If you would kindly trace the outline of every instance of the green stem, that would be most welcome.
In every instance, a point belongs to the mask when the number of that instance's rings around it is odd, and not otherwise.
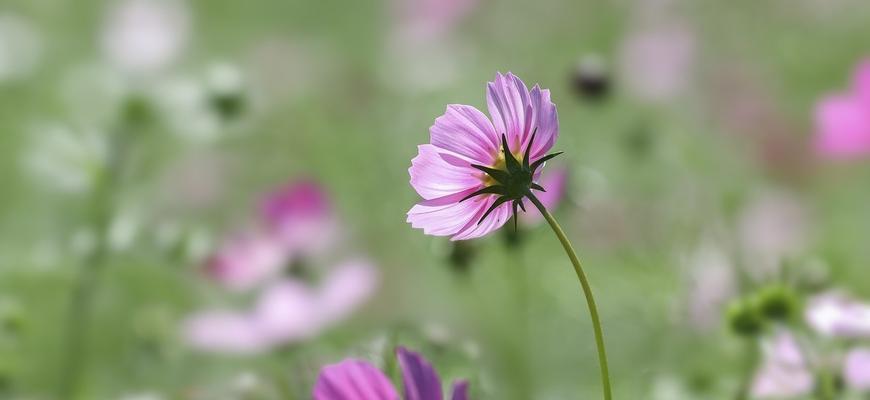
[[[99,281],[108,257],[106,242],[114,204],[114,193],[120,174],[126,146],[126,132],[122,128],[121,132],[116,132],[111,139],[109,157],[95,184],[90,206],[90,216],[95,230],[96,240],[95,248],[82,259],[79,273],[71,294],[67,316],[67,330],[65,338],[65,355],[61,364],[61,374],[58,389],[60,398],[77,399],[80,391],[80,378],[87,366],[89,326],[91,322],[93,299],[99,287]]]
[[[606,353],[602,329],[597,308],[589,281],[582,267],[576,252],[561,227],[544,205],[529,191],[527,196],[545,218],[561,243],[572,264],[581,286],[587,303],[593,327],[598,354],[602,386],[603,388],[604,400],[612,400],[612,392]]]

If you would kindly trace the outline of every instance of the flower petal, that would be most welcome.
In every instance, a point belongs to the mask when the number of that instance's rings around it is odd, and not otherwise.
[[[765,398],[794,397],[808,394],[812,391],[814,384],[814,377],[807,365],[794,337],[789,332],[780,332],[772,342],[766,343],[764,360],[762,366],[756,374],[751,389],[752,397]]]
[[[445,114],[437,118],[434,124],[430,129],[430,142],[434,146],[454,152],[482,165],[491,165],[497,157],[500,147],[500,137],[496,132],[488,118],[481,112],[472,106],[452,104],[447,106]]]
[[[417,353],[408,350],[402,347],[397,349],[397,354],[402,374],[402,378],[404,386],[405,400],[443,400],[440,378],[430,363]]]
[[[530,94],[531,104],[531,108],[533,112],[532,132],[536,132],[535,141],[529,158],[534,161],[543,156],[553,147],[558,136],[559,126],[557,113],[555,104],[551,101],[549,89],[542,89],[536,84],[532,89]],[[527,146],[531,133],[528,136],[523,138],[523,150]]]
[[[369,262],[362,260],[351,260],[335,267],[325,281],[321,290],[318,312],[322,318],[330,323],[337,322],[348,317],[348,315],[374,294],[379,279],[377,269]]]
[[[849,387],[856,390],[865,391],[870,390],[870,349],[866,348],[860,348],[851,351],[847,354],[845,364],[843,376],[846,382]]]
[[[493,125],[497,133],[507,135],[511,152],[518,153],[522,150],[521,145],[531,131],[532,115],[528,90],[523,81],[509,72],[505,75],[497,73],[494,81],[487,84],[487,102]]]
[[[193,316],[184,322],[183,335],[186,341],[193,347],[198,349],[212,352],[234,354],[248,354],[260,352],[266,348],[267,343],[259,333],[253,321],[245,315],[229,311],[208,311]]]
[[[451,400],[468,400],[468,389],[469,385],[468,381],[462,380],[463,381],[458,381],[453,384]]]
[[[847,338],[870,338],[870,305],[858,302],[840,293],[825,293],[814,297],[809,302],[805,312],[805,318],[809,326],[822,335]]]
[[[466,228],[475,216],[481,215],[481,209],[489,204],[487,196],[478,196],[459,203],[459,200],[474,192],[475,188],[466,191],[443,197],[422,201],[413,206],[408,213],[407,221],[415,228],[423,229],[425,234],[440,236],[451,236]]]
[[[409,172],[411,178],[410,183],[421,197],[428,200],[450,195],[473,188],[482,187],[481,172],[470,167],[470,163],[464,162],[453,154],[427,143],[427,145],[418,146],[418,156],[413,159]]]
[[[836,159],[851,159],[870,153],[870,114],[868,106],[854,96],[839,95],[830,97],[820,102],[816,109],[816,129],[815,148],[823,156]]]
[[[300,181],[283,186],[265,196],[260,207],[261,215],[264,222],[286,247],[295,253],[301,253],[309,255],[322,253],[337,241],[340,229],[329,198],[324,189],[318,184],[312,181]]]
[[[274,344],[282,344],[297,341],[311,337],[321,331],[328,322],[319,311],[319,300],[316,293],[308,287],[296,281],[288,279],[277,283],[266,289],[258,300],[254,315],[258,328],[265,337]]]
[[[321,371],[313,390],[313,400],[398,400],[399,396],[387,377],[375,367],[365,361],[349,359],[336,364],[326,366]]]
[[[461,240],[466,240],[481,237],[503,226],[509,220],[512,213],[511,203],[507,202],[499,206],[494,210],[481,222],[480,219],[496,200],[498,196],[486,196],[485,200],[475,215],[470,219],[466,225],[457,232],[451,239],[452,241]]]
[[[862,101],[866,105],[870,105],[870,58],[869,58],[862,61],[855,69],[853,80],[853,89],[855,93]]]

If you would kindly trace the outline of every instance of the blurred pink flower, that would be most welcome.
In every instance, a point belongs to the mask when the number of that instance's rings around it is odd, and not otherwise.
[[[303,181],[286,185],[266,195],[262,202],[260,209],[262,218],[265,224],[278,239],[296,256],[300,255],[307,256],[325,251],[336,241],[339,234],[338,222],[333,212],[331,203],[325,191],[317,184],[311,181]]]
[[[321,371],[313,391],[313,400],[399,400],[399,395],[389,378],[375,367],[365,361],[354,359],[348,359],[339,363],[325,366]],[[404,389],[404,400],[444,400],[441,379],[430,363],[419,354],[400,347],[397,351]],[[468,385],[467,381],[459,381],[453,384],[451,400],[468,400]]]
[[[550,92],[536,85],[530,91],[519,78],[510,73],[504,75],[498,73],[494,81],[487,85],[487,102],[492,121],[473,106],[449,104],[444,115],[436,119],[430,130],[430,144],[418,145],[418,153],[409,169],[411,184],[423,200],[410,209],[407,220],[415,228],[423,229],[424,233],[439,236],[451,236],[451,240],[471,239],[485,235],[501,227],[510,218],[511,206],[493,192],[478,195],[481,190],[496,189],[495,180],[482,169],[505,171],[506,155],[502,153],[502,137],[514,158],[522,159],[524,150],[529,149],[531,165],[545,160],[545,154],[553,145],[558,135],[558,120],[555,106],[550,99]],[[533,132],[537,139],[530,145]]]
[[[248,290],[260,284],[270,277],[275,276],[287,263],[287,250],[282,244],[270,236],[261,232],[241,234],[228,240],[206,261],[205,268],[206,275],[228,289],[238,291]]]
[[[458,22],[476,8],[479,0],[394,0],[394,11],[399,27],[397,34],[407,37],[411,36],[415,40],[425,40],[448,34]]]
[[[772,398],[793,397],[808,394],[814,388],[814,376],[809,368],[796,340],[788,331],[778,333],[771,341],[763,343],[763,350],[764,354],[761,368],[757,371],[750,390],[753,397],[764,398]]]
[[[179,54],[186,43],[190,27],[189,12],[179,0],[126,0],[116,3],[108,14],[102,38],[102,44],[105,52],[114,64],[129,72],[153,72],[169,65]]]
[[[807,323],[817,332],[823,335],[834,337],[853,338],[870,338],[870,304],[860,303],[840,293],[825,293],[810,299],[806,309],[805,316]]]
[[[344,320],[374,294],[378,283],[377,269],[367,261],[351,260],[337,266],[330,271],[320,285],[311,285],[298,280],[286,279],[275,282],[261,293],[254,308],[248,312],[221,310],[206,311],[193,316],[186,321],[183,329],[185,338],[190,345],[201,350],[226,353],[257,353],[283,344],[299,342],[315,336]]]
[[[546,192],[542,192],[536,195],[540,201],[548,210],[552,210],[559,205],[565,196],[568,184],[569,170],[567,167],[561,167],[542,174],[539,183],[542,187],[546,188]],[[543,215],[535,208],[533,207],[526,212],[520,215],[519,222],[527,226],[532,226],[541,223],[544,219]]]
[[[852,389],[863,391],[870,391],[870,349],[866,348],[859,348],[849,352],[846,357],[843,375],[846,383]]]
[[[641,100],[657,102],[667,101],[683,92],[688,85],[694,61],[695,41],[693,33],[687,28],[678,24],[668,24],[630,33],[624,40],[620,53],[620,72],[621,78],[628,91]]]
[[[854,74],[852,87],[845,92],[826,97],[817,104],[815,114],[816,126],[815,147],[817,152],[824,157],[832,159],[853,159],[870,155],[870,59],[866,59],[858,65]]]

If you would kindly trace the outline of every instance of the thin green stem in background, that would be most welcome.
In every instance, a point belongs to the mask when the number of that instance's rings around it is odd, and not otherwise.
[[[606,400],[612,400],[612,392],[603,333],[599,317],[598,311],[588,279],[582,267],[576,252],[561,227],[544,205],[529,191],[527,196],[545,218],[561,243],[573,266],[581,286],[586,299],[593,327],[599,362],[604,398]]]

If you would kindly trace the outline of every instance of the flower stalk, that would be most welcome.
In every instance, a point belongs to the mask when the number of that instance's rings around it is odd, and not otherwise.
[[[602,328],[597,308],[589,281],[582,267],[576,252],[561,227],[552,215],[530,190],[525,195],[536,207],[544,217],[562,245],[573,266],[575,272],[582,288],[583,293],[586,299],[592,323],[598,355],[603,393],[605,400],[612,400],[612,392],[609,371]]]

